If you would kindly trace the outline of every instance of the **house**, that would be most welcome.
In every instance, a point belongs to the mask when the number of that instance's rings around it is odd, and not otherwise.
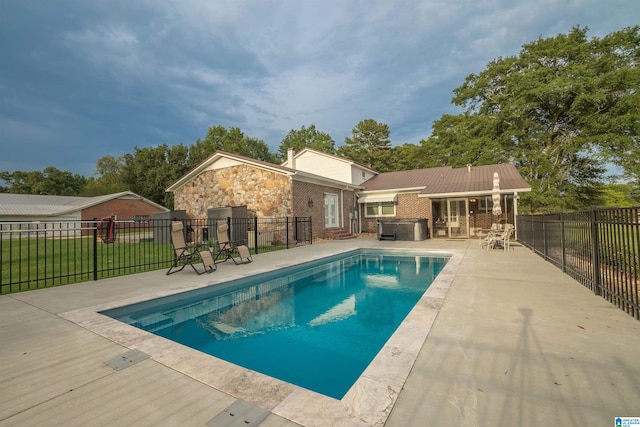
[[[92,197],[57,196],[21,194],[0,193],[0,230],[10,230],[21,229],[25,225],[16,223],[30,222],[29,230],[37,230],[42,229],[53,230],[53,227],[79,230],[83,227],[72,225],[81,221],[89,221],[106,217],[112,217],[119,221],[129,220],[134,221],[143,221],[151,219],[154,213],[161,211],[168,211],[168,209],[130,191]]]
[[[20,194],[0,193],[0,221],[53,221],[76,220],[86,221],[109,216],[113,216],[118,220],[129,220],[150,219],[153,213],[160,211],[168,211],[168,209],[130,191],[92,197],[57,196]]]
[[[519,193],[532,191],[513,164],[497,164],[495,165],[476,166],[468,165],[463,168],[442,167],[377,174],[362,184],[363,189],[358,194],[361,221],[360,226],[362,232],[376,232],[377,220],[387,218],[427,218],[432,237],[467,238],[478,235],[484,229],[490,228],[493,223],[505,222],[513,224],[517,215]],[[502,214],[498,216],[492,214],[492,194],[494,173],[498,173]]]
[[[375,233],[378,219],[427,218],[433,237],[469,237],[499,221],[513,223],[517,210],[518,194],[532,190],[514,166],[507,164],[458,168],[445,167],[386,173],[379,173],[346,159],[307,148],[297,153],[289,149],[286,161],[278,165],[220,151],[216,152],[169,187],[167,191],[174,193],[174,209],[186,211],[188,218],[207,218],[208,209],[214,208],[246,206],[249,216],[261,218],[280,217],[313,217],[313,237],[332,238],[335,229],[351,233],[367,232]],[[503,213],[499,218],[492,215],[493,172],[499,173]]]
[[[304,150],[296,155],[291,149],[286,163],[278,165],[218,150],[166,189],[174,194],[174,210],[185,210],[188,217],[194,219],[207,218],[209,209],[214,208],[246,206],[249,216],[261,218],[294,217],[313,217],[312,232],[315,238],[328,238],[333,230],[355,231],[355,224],[348,220],[356,208],[356,191],[363,189],[352,177],[358,175],[360,183],[376,173],[345,160],[312,150]],[[316,172],[312,172],[314,159],[318,167]]]

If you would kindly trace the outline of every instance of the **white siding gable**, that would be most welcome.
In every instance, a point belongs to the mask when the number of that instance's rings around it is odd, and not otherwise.
[[[226,168],[243,164],[243,163],[237,160],[238,159],[233,159],[225,157],[221,157],[221,158],[209,165],[205,170],[214,170]]]
[[[353,176],[351,170],[351,166],[349,163],[331,156],[327,156],[311,151],[301,152],[295,161],[295,169],[307,172],[328,178],[348,183],[352,183]]]
[[[362,169],[356,166],[352,166],[352,177],[350,183],[355,185],[359,185],[366,181],[374,176],[372,172]]]

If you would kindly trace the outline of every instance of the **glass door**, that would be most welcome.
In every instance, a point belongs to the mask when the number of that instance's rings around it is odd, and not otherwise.
[[[324,194],[325,219],[325,228],[333,228],[338,227],[338,196],[335,194]]]
[[[469,238],[468,213],[468,199],[447,199],[448,216],[447,220],[448,226],[448,236],[454,238]]]

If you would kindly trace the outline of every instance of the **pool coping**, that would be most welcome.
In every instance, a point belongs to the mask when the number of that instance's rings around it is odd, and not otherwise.
[[[463,255],[460,251],[408,249],[387,249],[412,254],[425,254],[449,257],[449,261],[384,346],[343,398],[338,400],[233,364],[121,322],[99,312],[204,287],[211,284],[196,284],[188,289],[162,291],[61,313],[61,317],[127,348],[144,352],[157,362],[221,391],[304,426],[383,426],[390,414],[392,409],[437,316],[462,260]],[[284,265],[277,265],[267,271],[300,264],[327,256],[318,256],[311,259],[291,261]],[[380,247],[363,245],[357,248],[350,248],[336,253],[345,253],[358,249],[380,249]]]

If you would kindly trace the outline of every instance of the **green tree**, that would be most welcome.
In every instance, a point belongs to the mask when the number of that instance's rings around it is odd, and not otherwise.
[[[618,208],[633,207],[638,205],[638,201],[634,199],[634,185],[630,183],[608,183],[603,186],[601,207],[614,207]]]
[[[6,192],[16,194],[30,194],[51,195],[74,196],[79,195],[88,180],[84,176],[66,171],[62,171],[54,167],[50,166],[41,171],[36,171],[26,172],[22,171],[6,172],[1,172],[0,177],[7,185]]]
[[[591,138],[608,160],[622,167],[626,176],[640,182],[640,29],[639,25],[607,35],[600,40],[593,40],[591,44],[594,50],[594,82],[590,92],[581,93],[576,103],[586,112],[577,118],[584,129],[585,137]]]
[[[122,182],[130,190],[148,199],[167,207],[173,207],[173,195],[164,190],[188,171],[188,148],[181,144],[169,147],[165,143],[154,147],[134,148],[134,154],[125,154],[122,172]]]
[[[430,162],[431,158],[423,147],[415,144],[405,143],[391,148],[391,162],[390,166],[391,170],[396,171],[419,169],[431,167]]]
[[[372,119],[365,119],[357,124],[352,131],[352,138],[345,137],[345,145],[341,146],[337,149],[337,154],[341,156],[349,159],[361,165],[380,172],[386,172],[392,170],[391,164],[391,147],[389,138],[390,134],[389,128],[386,124],[380,123]]]
[[[524,45],[519,55],[492,61],[482,73],[469,75],[461,86],[454,90],[453,103],[465,109],[464,114],[452,117],[446,116],[434,124],[432,136],[422,144],[442,164],[514,162],[532,187],[532,192],[522,196],[533,212],[561,209],[578,209],[594,204],[599,200],[604,169],[602,159],[596,155],[603,152],[612,157],[611,152],[623,147],[631,151],[637,144],[638,103],[633,109],[629,104],[637,101],[638,77],[638,27],[623,30],[601,39],[587,39],[587,28],[574,27],[570,32]]]
[[[292,129],[284,138],[281,143],[278,150],[279,160],[283,160],[287,158],[287,153],[289,148],[293,148],[297,152],[298,152],[305,148],[311,148],[315,150],[330,154],[336,154],[335,143],[329,134],[317,130],[314,124],[312,124],[307,128],[303,125],[300,130],[296,130]]]
[[[235,127],[227,129],[222,126],[218,125],[208,129],[207,134],[204,139],[198,139],[195,144],[189,147],[189,163],[190,167],[195,167],[213,153],[219,150],[252,158],[258,160],[270,162],[277,162],[277,156],[270,152],[268,145],[263,141],[259,139],[246,136],[239,128]]]
[[[85,196],[94,196],[117,193],[128,190],[123,182],[123,171],[125,163],[125,156],[117,157],[106,155],[96,161],[96,168],[93,176],[89,178],[85,186],[80,195]]]
[[[462,114],[460,115],[444,115],[438,120],[434,122],[432,135],[429,139],[420,141],[421,151],[425,156],[424,162],[427,167],[449,166],[454,167],[462,167],[468,164],[480,165],[502,163],[510,160],[508,153],[495,137],[499,130],[495,128],[497,124],[496,120],[488,120],[484,115],[474,114]]]

